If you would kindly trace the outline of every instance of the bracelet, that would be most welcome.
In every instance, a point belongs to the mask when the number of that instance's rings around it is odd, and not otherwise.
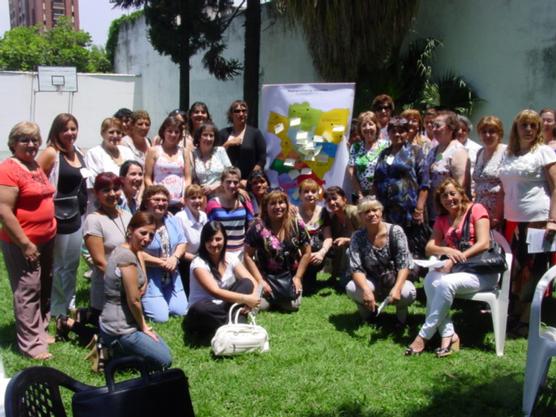
[[[423,209],[416,208],[415,207],[414,212],[420,213],[423,213],[424,211]]]

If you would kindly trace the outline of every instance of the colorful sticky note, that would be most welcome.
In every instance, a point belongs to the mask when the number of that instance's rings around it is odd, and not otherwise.
[[[304,131],[298,131],[296,137],[296,139],[297,141],[302,140],[306,140],[308,137],[308,132]]]
[[[296,160],[294,159],[289,158],[284,161],[284,166],[288,166],[291,167],[295,166],[295,164]]]

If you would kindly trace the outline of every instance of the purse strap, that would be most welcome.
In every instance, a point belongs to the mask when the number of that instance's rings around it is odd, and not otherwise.
[[[228,324],[238,324],[238,319],[241,312],[241,307],[244,305],[239,303],[235,303],[233,304],[232,304],[229,310],[228,317]],[[255,316],[250,311],[248,315],[250,321],[252,325],[256,325]],[[235,309],[238,308],[234,316],[233,314],[233,310]]]
[[[470,219],[472,212],[474,204],[471,204],[466,214],[462,227],[462,236],[460,240],[459,244],[461,244],[461,242],[470,242]]]

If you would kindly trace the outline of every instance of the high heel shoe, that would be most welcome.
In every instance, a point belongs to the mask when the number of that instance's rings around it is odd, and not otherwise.
[[[460,349],[460,340],[458,335],[454,333],[451,338],[450,343],[447,347],[440,347],[435,350],[437,358],[447,357],[453,353],[458,352]]]
[[[424,351],[425,350],[424,348],[420,350],[416,350],[410,346],[408,346],[405,351],[404,354],[404,356],[417,356],[421,355]]]
[[[91,370],[96,373],[103,372],[105,365],[109,359],[110,353],[109,348],[103,346],[98,340],[96,335],[91,341],[88,346],[92,346],[90,352],[86,355],[85,359],[91,362]]]
[[[68,335],[71,329],[70,328],[68,324],[68,318],[65,316],[58,316],[56,319],[56,334],[55,339],[58,341],[67,341],[68,339]]]

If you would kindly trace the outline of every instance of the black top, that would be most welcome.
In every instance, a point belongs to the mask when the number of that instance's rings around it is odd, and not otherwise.
[[[66,220],[57,219],[57,234],[70,234],[76,232],[81,226],[81,215],[85,212],[87,205],[87,196],[86,183],[81,173],[81,169],[85,167],[84,158],[78,150],[74,150],[80,162],[81,166],[78,168],[71,166],[65,158],[62,152],[58,152],[59,162],[59,168],[57,189],[56,198],[77,196],[79,204],[79,215],[73,217]]]
[[[239,146],[232,146],[226,149],[228,155],[233,166],[238,167],[241,171],[242,179],[246,179],[257,164],[264,169],[266,161],[266,143],[263,135],[260,130],[251,126],[247,125],[244,135],[242,144]],[[234,128],[230,126],[219,131],[219,142],[216,146],[222,146],[227,140]]]

